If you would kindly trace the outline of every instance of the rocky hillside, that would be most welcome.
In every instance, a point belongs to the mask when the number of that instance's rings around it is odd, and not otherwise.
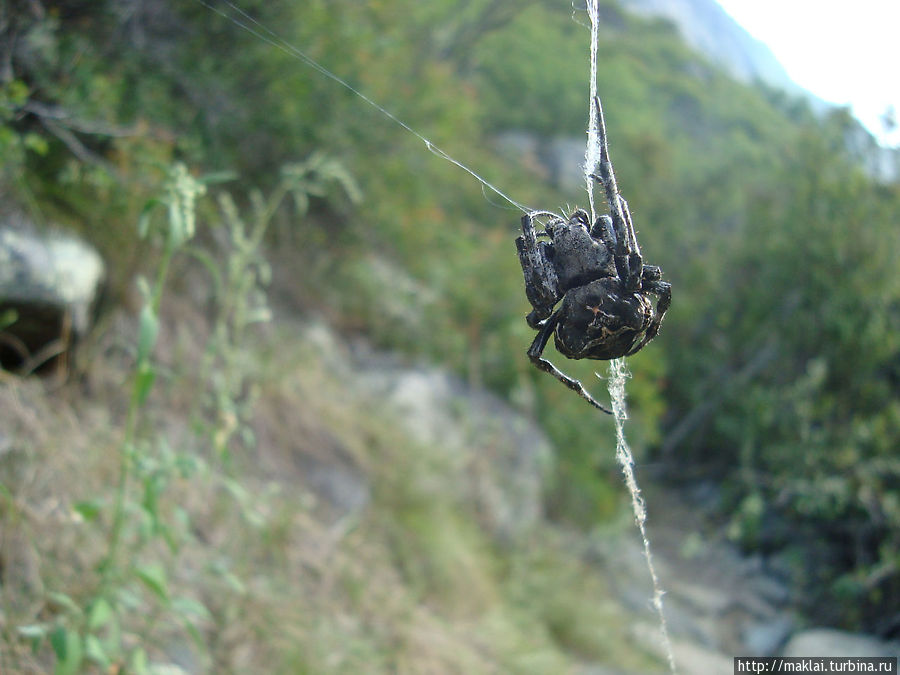
[[[0,529],[4,640],[0,663],[4,673],[40,674],[53,662],[94,667],[129,663],[139,672],[173,675],[246,671],[264,663],[271,672],[431,672],[642,675],[667,672],[647,571],[632,519],[626,513],[586,534],[547,520],[544,496],[558,453],[539,427],[492,394],[469,386],[450,374],[340,337],[322,321],[303,321],[281,314],[243,350],[254,371],[255,409],[242,433],[255,439],[227,461],[209,452],[223,427],[199,427],[203,385],[186,366],[201,361],[197,339],[206,332],[193,307],[172,299],[159,338],[167,356],[168,384],[148,401],[138,441],[143,449],[125,499],[133,519],[122,533],[130,559],[103,593],[103,575],[93,572],[109,542],[104,539],[116,492],[110,472],[121,461],[118,431],[124,423],[120,396],[129,361],[115,348],[135,338],[134,320],[116,316],[93,346],[89,372],[60,389],[34,379],[0,381],[0,480],[8,487]],[[696,504],[651,483],[647,485],[653,555],[666,593],[665,608],[680,673],[702,675],[730,672],[733,654],[824,653],[832,644],[861,655],[897,654],[898,646],[834,631],[805,632],[787,578],[738,552],[713,523],[698,516]],[[39,648],[44,633],[69,646]],[[81,625],[84,634],[61,629]]]
[[[621,0],[624,8],[644,16],[660,17],[673,23],[687,42],[737,79],[749,84],[758,81],[793,94],[810,96],[801,87],[792,81],[778,60],[766,45],[752,36],[728,15],[715,0]]]
[[[438,145],[527,207],[569,211],[585,204],[584,185],[565,185],[568,148],[584,142],[588,31],[568,0],[247,2],[255,18],[433,141],[428,145],[303,60],[194,1],[32,0],[0,6],[0,197],[41,230],[61,228],[89,240],[106,265],[97,322],[52,381],[26,377],[44,357],[74,344],[63,313],[46,351],[19,338],[23,307],[0,308],[0,339],[15,360],[0,387],[0,672],[75,674],[85,663],[102,672],[239,672],[263,662],[276,672],[654,672],[662,669],[643,564],[626,542],[635,535],[613,449],[614,424],[529,363],[528,305],[514,245],[520,215],[431,148]],[[738,81],[687,44],[668,23],[627,13],[613,0],[603,0],[598,79],[620,188],[633,213],[642,252],[674,286],[673,303],[658,338],[629,361],[627,433],[649,501],[663,584],[671,592],[672,636],[720,660],[744,644],[770,650],[807,621],[893,638],[900,632],[900,516],[896,494],[900,429],[900,280],[896,273],[900,189],[868,179],[844,141],[853,121],[843,110],[816,117],[802,101]],[[654,476],[697,498],[687,508],[710,518],[684,527],[665,519],[679,504],[651,492]],[[565,360],[549,346],[548,356],[602,397],[602,363]],[[519,130],[507,155],[495,139]]]
[[[803,88],[792,80],[767,45],[752,36],[723,10],[716,0],[621,0],[621,4],[630,11],[643,16],[661,18],[674,24],[686,42],[737,79],[748,84],[758,82],[804,100],[819,114],[825,114],[832,106]],[[900,149],[881,147],[863,125],[857,122],[847,130],[845,141],[850,151],[868,174],[885,183],[896,182],[900,176]]]

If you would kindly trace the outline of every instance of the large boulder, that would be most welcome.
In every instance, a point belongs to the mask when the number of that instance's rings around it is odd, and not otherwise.
[[[0,225],[0,367],[25,374],[63,363],[74,342],[86,333],[90,325],[92,313],[105,275],[105,266],[100,256],[90,245],[71,235],[58,232],[39,232],[20,219],[9,219]]]
[[[553,457],[552,447],[543,432],[531,421],[488,392],[471,388],[454,376],[436,368],[424,367],[417,368],[378,362],[374,359],[357,371],[357,383],[372,393],[384,408],[394,414],[411,438],[434,451],[436,459],[444,465],[440,480],[454,493],[463,495],[480,515],[486,528],[500,541],[511,541],[528,532],[543,516],[543,481]],[[436,493],[442,486],[432,486]]]
[[[436,498],[462,499],[478,513],[482,526],[499,542],[507,543],[527,534],[542,517],[544,480],[553,460],[553,448],[541,429],[532,421],[492,394],[469,386],[458,378],[437,368],[425,366],[411,366],[390,355],[374,351],[364,343],[356,343],[349,347],[323,323],[313,322],[302,329],[310,348],[334,375],[352,384],[356,392],[372,402],[379,415],[397,425],[412,442],[427,448],[431,469],[422,473],[428,477],[419,487]],[[347,465],[336,453],[330,452],[334,469]]]

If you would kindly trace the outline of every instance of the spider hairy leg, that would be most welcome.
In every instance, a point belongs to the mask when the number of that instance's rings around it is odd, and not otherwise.
[[[620,194],[618,198],[623,213],[625,226],[624,232],[616,251],[616,259],[617,269],[628,290],[636,290],[640,288],[643,272],[643,262],[627,201]]]
[[[525,276],[526,296],[534,309],[526,319],[530,327],[536,328],[551,315],[554,306],[559,300],[562,294],[557,273],[547,255],[549,249],[546,243],[538,241],[534,225],[534,215],[544,214],[526,214],[522,219],[522,235],[516,239],[516,246],[521,265]]]
[[[644,280],[642,286],[645,292],[654,293],[657,297],[656,308],[653,319],[647,328],[643,337],[625,356],[631,356],[657,336],[664,316],[670,306],[672,294],[671,284],[660,280],[661,272],[657,266],[645,266]]]
[[[656,265],[643,265],[642,282],[652,282],[661,280],[662,276],[662,271],[660,267]]]
[[[566,375],[548,360],[541,356],[559,320],[559,313],[558,311],[545,321],[536,337],[529,348],[527,353],[532,363],[540,370],[553,376],[567,387],[575,392],[594,407],[605,413],[612,415],[613,411],[605,407],[595,400],[579,381]]]
[[[604,214],[599,216],[590,231],[591,236],[604,244],[608,250],[614,252],[616,247],[616,238],[611,217],[608,215]]]
[[[628,204],[619,192],[609,151],[604,115],[599,97],[594,97],[594,103],[597,112],[600,149],[599,174],[591,174],[591,177],[603,186],[616,239],[615,260],[618,274],[629,290],[639,290],[642,274],[642,259]]]

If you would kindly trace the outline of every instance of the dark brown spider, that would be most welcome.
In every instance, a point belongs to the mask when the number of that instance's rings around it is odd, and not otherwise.
[[[558,351],[568,358],[606,360],[633,355],[657,335],[663,318],[671,303],[671,284],[662,280],[661,268],[643,263],[627,203],[618,191],[607,144],[605,124],[599,98],[594,98],[599,120],[600,159],[598,175],[591,176],[603,186],[610,215],[601,215],[591,226],[588,214],[579,208],[567,220],[548,212],[528,213],[522,219],[522,235],[515,240],[524,275],[526,295],[533,309],[525,319],[538,333],[528,350],[528,356],[537,368],[552,375],[598,409],[611,414],[610,410],[598,403],[577,380],[564,374],[542,355],[551,334]],[[549,218],[543,232],[535,232],[534,217]]]

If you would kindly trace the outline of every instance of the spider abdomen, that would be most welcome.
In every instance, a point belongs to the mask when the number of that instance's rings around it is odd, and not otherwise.
[[[654,312],[651,301],[644,294],[625,291],[617,278],[605,277],[571,289],[564,296],[560,310],[560,318],[554,334],[554,340],[558,351],[569,358],[607,360],[627,355],[651,324]]]

